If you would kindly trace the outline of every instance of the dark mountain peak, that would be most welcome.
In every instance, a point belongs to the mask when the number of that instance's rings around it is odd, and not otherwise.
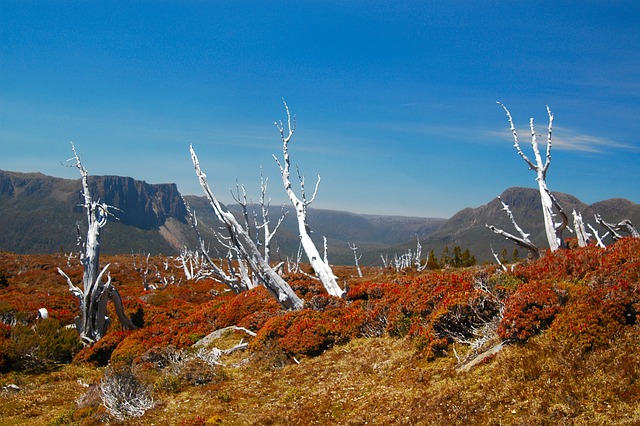
[[[131,225],[143,229],[157,228],[163,225],[168,218],[174,218],[186,224],[186,209],[181,196],[175,184],[149,184],[144,181],[136,180],[130,177],[112,176],[90,176],[89,181],[90,190],[93,197],[119,209],[114,215],[124,224]],[[81,202],[82,195],[78,192],[78,198]]]
[[[602,201],[590,205],[589,208],[594,214],[601,214],[604,220],[610,222],[618,222],[625,219],[630,219],[636,226],[640,225],[631,217],[632,213],[631,212],[640,210],[640,205],[626,199],[620,198],[614,198]]]

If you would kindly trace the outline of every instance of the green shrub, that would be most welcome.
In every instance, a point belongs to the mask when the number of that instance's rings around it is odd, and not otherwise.
[[[5,270],[4,268],[0,267],[0,288],[4,288],[8,286],[9,285],[8,278],[9,280],[9,276],[8,274]]]
[[[60,322],[52,317],[40,321],[33,326],[18,324],[12,328],[6,355],[12,369],[47,368],[53,364],[70,362],[82,346],[77,332],[73,329],[68,329],[60,326]]]

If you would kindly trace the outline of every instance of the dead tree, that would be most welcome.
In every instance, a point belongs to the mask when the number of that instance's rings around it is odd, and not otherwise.
[[[499,196],[497,197],[503,206],[503,210],[506,212],[515,228],[521,236],[518,237],[495,227],[495,226],[486,224],[485,226],[495,233],[504,237],[514,242],[519,246],[527,249],[533,258],[537,259],[540,255],[538,247],[529,239],[529,235],[522,230],[516,222],[514,217],[507,204],[503,202]]]
[[[91,196],[88,183],[88,173],[82,164],[73,144],[71,145],[75,156],[68,161],[74,162],[73,167],[77,167],[81,174],[82,192],[84,200],[84,209],[87,219],[88,228],[86,239],[83,244],[85,251],[79,255],[83,268],[83,288],[76,287],[67,274],[58,267],[58,272],[66,279],[72,294],[78,298],[80,310],[80,314],[76,319],[76,327],[84,344],[93,344],[104,336],[111,320],[107,317],[107,304],[110,299],[113,303],[120,321],[125,329],[132,329],[136,328],[129,318],[125,314],[121,297],[117,289],[112,284],[110,275],[108,271],[109,263],[101,269],[99,264],[100,244],[100,229],[106,225],[109,213],[107,204],[94,201]],[[78,227],[78,239],[81,244],[80,231]],[[106,274],[106,282],[103,281]]]
[[[279,161],[278,157],[273,155],[280,169],[283,182],[284,188],[294,208],[297,217],[299,234],[302,246],[312,267],[318,278],[322,283],[329,294],[338,297],[344,297],[346,292],[337,285],[337,279],[326,259],[322,258],[318,250],[310,237],[310,228],[307,221],[307,208],[314,200],[317,193],[320,181],[320,175],[318,177],[312,197],[309,199],[306,198],[304,177],[301,176],[298,169],[298,176],[300,183],[301,194],[300,198],[296,195],[292,188],[292,184],[290,178],[291,168],[288,147],[295,130],[295,121],[292,126],[291,114],[285,101],[284,104],[287,116],[287,124],[286,135],[284,126],[282,121],[275,123],[280,133],[283,144],[283,164]]]
[[[182,269],[185,275],[186,281],[195,280],[198,278],[198,272],[200,268],[200,263],[199,265],[200,257],[198,251],[190,251],[187,247],[183,247],[180,251],[180,255],[175,258],[174,262],[174,266],[178,267]]]
[[[263,239],[262,243],[263,247],[263,255],[266,262],[270,263],[271,242],[277,231],[285,219],[286,213],[283,207],[280,217],[271,231],[271,225],[269,209],[271,200],[266,197],[266,192],[269,179],[264,177],[261,170],[261,187],[260,202],[262,217],[262,222],[259,224],[256,218],[255,223],[256,229],[261,229],[263,234]],[[273,269],[278,269],[278,267]]]
[[[238,255],[238,250],[234,245],[229,242],[230,238],[222,235],[218,231],[211,229],[217,239],[219,245],[227,250],[227,254],[225,258],[229,272],[225,271],[222,259],[219,266],[211,256],[207,246],[199,231],[196,214],[185,201],[185,205],[190,222],[198,239],[203,258],[200,273],[202,277],[211,277],[226,285],[236,294],[253,288],[254,284],[248,275],[243,258]],[[237,271],[233,261],[235,260],[238,266]]]
[[[530,169],[536,172],[536,179],[538,183],[543,213],[546,235],[550,249],[554,251],[560,248],[564,248],[565,244],[562,233],[566,227],[566,215],[562,222],[558,224],[554,221],[555,214],[553,208],[556,203],[547,187],[546,180],[546,176],[551,160],[552,134],[553,114],[547,105],[547,110],[549,118],[546,155],[544,163],[541,156],[537,140],[537,135],[534,126],[534,119],[530,118],[531,143],[535,158],[535,164],[523,153],[520,147],[517,134],[512,117],[508,109],[502,103],[498,102],[506,113],[514,140],[514,146],[519,156],[523,159]]]
[[[581,214],[574,209],[572,213],[574,220],[574,228],[576,235],[579,247],[586,247],[589,243],[591,234],[586,231],[585,225]]]
[[[429,254],[423,265],[421,259],[422,247],[419,241],[419,236],[417,236],[417,242],[415,258],[415,264],[417,271],[421,272],[422,271],[426,269],[429,262]]]
[[[289,258],[287,255],[287,271],[290,273],[297,273],[301,272],[300,264],[302,259],[302,253],[303,249],[301,244],[299,244],[296,254],[295,258]]]
[[[259,281],[276,299],[285,309],[300,309],[303,305],[303,301],[295,293],[286,281],[275,272],[265,260],[250,235],[248,230],[240,224],[232,214],[216,198],[208,184],[205,173],[201,170],[197,156],[192,146],[189,147],[196,174],[203,190],[213,209],[216,216],[225,226],[228,233],[229,247],[233,247],[239,259],[245,263],[240,262],[240,266],[246,264]],[[216,264],[208,257],[208,260],[212,267]]]
[[[358,255],[357,251],[358,249],[356,245],[354,244],[348,243],[349,248],[353,251],[355,264],[358,274],[359,277],[362,278],[363,274],[361,269],[359,263],[362,257],[362,255]]]
[[[273,230],[271,230],[271,225],[269,209],[271,200],[266,197],[268,179],[264,178],[261,170],[261,184],[260,205],[262,220],[258,220],[258,215],[254,207],[253,211],[254,227],[256,232],[255,243],[257,247],[262,247],[262,253],[265,263],[270,264],[271,245],[272,240],[281,224],[283,223],[286,213],[283,206],[281,215]],[[250,230],[249,209],[245,187],[236,182],[236,194],[231,195],[241,208],[245,224],[245,229]],[[272,268],[276,271],[282,267],[283,263],[281,263]]]
[[[595,217],[596,222],[602,226],[610,232],[612,237],[615,242],[623,238],[623,235],[619,232],[623,232],[634,238],[640,238],[640,234],[637,230],[633,225],[630,220],[626,219],[616,224],[609,223],[603,220],[599,214],[596,214]]]

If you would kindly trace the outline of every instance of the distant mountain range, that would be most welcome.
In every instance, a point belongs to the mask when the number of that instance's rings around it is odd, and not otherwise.
[[[415,249],[418,237],[425,257],[431,248],[439,258],[445,246],[451,250],[456,246],[469,250],[479,261],[492,260],[490,246],[498,253],[505,247],[510,254],[516,246],[486,229],[485,224],[492,224],[514,234],[513,227],[498,200],[494,199],[481,207],[463,209],[449,219],[355,214],[341,211],[309,209],[308,219],[315,241],[322,246],[322,236],[327,237],[330,263],[353,265],[353,254],[348,243],[356,244],[363,265],[382,265],[380,255],[391,257]],[[62,179],[41,174],[0,171],[0,249],[20,253],[43,253],[77,251],[77,224],[83,230],[87,223],[83,213],[80,180]],[[89,182],[93,197],[115,207],[114,216],[102,231],[102,253],[144,253],[174,255],[182,247],[196,248],[196,239],[187,218],[184,201],[175,184],[150,184],[127,177],[111,176],[90,176]],[[500,197],[509,205],[518,223],[540,247],[546,247],[538,190],[531,188],[509,188]],[[568,215],[574,209],[582,213],[584,221],[594,224],[593,215],[598,212],[610,223],[629,218],[635,225],[640,224],[640,205],[624,199],[612,199],[588,205],[568,194],[556,193],[556,197]],[[296,256],[299,243],[295,213],[285,205],[285,219],[274,240],[275,257],[285,258]],[[196,211],[200,223],[205,227],[217,227],[210,207],[204,197],[185,196],[184,200]],[[271,207],[270,216],[275,222],[283,210],[281,206]],[[233,205],[229,209],[239,213],[239,206]],[[208,241],[215,241],[205,231]]]

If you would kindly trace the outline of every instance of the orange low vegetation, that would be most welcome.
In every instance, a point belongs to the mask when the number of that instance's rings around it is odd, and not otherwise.
[[[140,418],[124,421],[135,424],[640,424],[640,365],[638,319],[640,308],[640,240],[628,238],[602,250],[593,246],[547,253],[536,261],[519,263],[508,273],[491,266],[417,272],[367,269],[364,278],[357,278],[353,268],[340,268],[341,280],[350,288],[345,300],[327,296],[318,282],[303,274],[285,277],[305,302],[305,310],[285,312],[263,287],[236,295],[214,280],[187,281],[181,270],[165,257],[150,258],[147,266],[141,256],[104,256],[136,330],[122,330],[115,316],[107,335],[93,346],[82,348],[74,330],[63,327],[73,322],[78,306],[55,267],[62,267],[75,282],[81,283],[82,271],[76,260],[60,255],[18,255],[0,252],[0,414],[7,424],[96,424],[115,421],[101,403],[97,387],[107,367],[109,374],[127,374],[152,389],[156,405]],[[256,336],[237,331],[218,336],[214,346],[222,350],[247,341],[248,347],[212,358],[211,349],[195,343],[211,333],[231,326],[244,327]],[[503,349],[467,371],[457,368],[486,349],[478,341],[489,344],[508,343]],[[152,275],[160,284],[163,277],[174,276],[173,284],[145,291]],[[68,398],[53,398],[48,380],[59,382]],[[48,402],[36,409],[28,403],[36,395]],[[51,316],[48,320],[37,319],[37,309],[45,307]]]

